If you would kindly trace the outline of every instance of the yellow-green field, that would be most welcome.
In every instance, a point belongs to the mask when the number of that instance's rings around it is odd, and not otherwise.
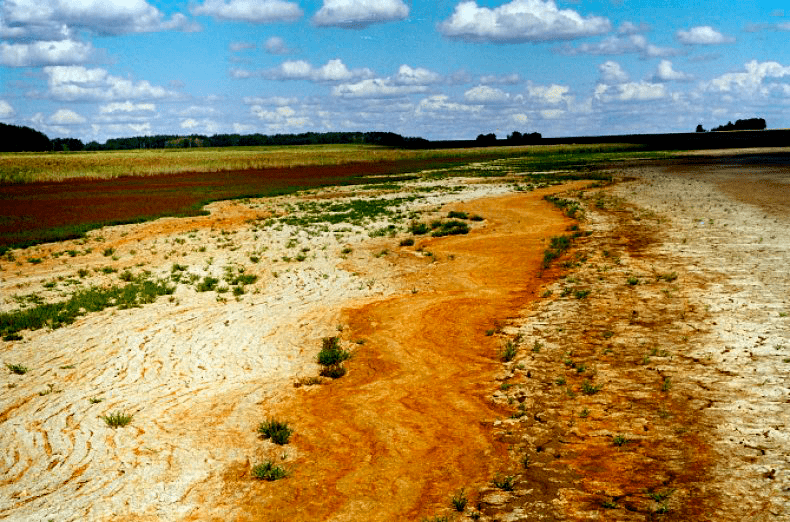
[[[147,176],[188,172],[212,172],[285,167],[297,167],[392,161],[440,160],[444,158],[464,159],[470,161],[521,156],[543,163],[547,160],[567,160],[569,156],[637,151],[640,147],[614,144],[577,146],[572,145],[503,147],[429,150],[407,150],[365,145],[317,145],[297,146],[173,149],[85,152],[25,153],[0,153],[0,183],[21,183],[43,181],[59,181],[81,178],[109,179],[125,176]]]

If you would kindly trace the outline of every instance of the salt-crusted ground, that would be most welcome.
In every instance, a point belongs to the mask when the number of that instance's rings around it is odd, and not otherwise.
[[[87,314],[63,328],[20,332],[24,340],[0,341],[0,364],[26,366],[24,375],[0,370],[0,518],[11,520],[222,520],[225,513],[237,519],[279,520],[275,505],[294,519],[360,519],[358,514],[408,513],[411,518],[435,514],[489,520],[790,520],[790,274],[790,176],[786,166],[732,158],[723,165],[707,161],[628,167],[612,187],[575,188],[564,197],[579,202],[585,214],[571,252],[534,280],[532,274],[513,284],[487,263],[498,258],[513,267],[522,262],[495,251],[509,236],[541,253],[546,244],[522,233],[536,226],[537,199],[514,195],[514,179],[420,181],[394,186],[336,188],[273,199],[213,203],[210,216],[114,227],[91,233],[88,240],[33,247],[0,260],[0,311],[65,299],[79,289],[141,276],[169,282],[176,291],[142,307]],[[419,241],[415,247],[398,248],[409,221],[444,217],[448,208],[468,209],[485,217],[467,238]],[[324,386],[292,386],[319,371],[315,359],[323,337],[339,334],[347,347],[360,335],[347,379]],[[333,224],[309,218],[332,210],[323,204],[393,200],[387,213]],[[270,414],[297,422],[294,443],[281,447],[260,440],[254,429]],[[434,448],[418,416],[437,419],[436,428],[454,446],[473,438],[481,452],[469,458]],[[269,457],[294,472],[285,482],[254,483],[249,465]],[[343,470],[321,461],[321,439],[336,444],[357,440],[373,449],[350,448]],[[371,475],[378,465],[398,477],[397,465],[432,476],[416,484]],[[453,398],[440,416],[423,396],[437,390]],[[128,427],[112,429],[101,417],[117,411],[134,415]],[[490,415],[465,432],[452,419],[469,412]],[[449,506],[462,486],[470,499],[462,515]],[[404,386],[404,396],[382,393],[384,379]],[[510,341],[518,353],[504,363],[498,350]],[[454,378],[466,383],[465,395],[448,393]],[[511,285],[505,305],[494,291],[498,284]],[[465,373],[430,376],[443,364]],[[197,291],[208,276],[218,280],[211,291]],[[389,396],[397,404],[387,420],[384,405]],[[230,284],[241,275],[258,277],[247,284]],[[416,453],[402,452],[389,441],[401,441]],[[422,468],[433,457],[449,460]],[[478,317],[477,310],[504,317]],[[377,405],[366,414],[365,399]],[[447,484],[443,494],[431,482]]]

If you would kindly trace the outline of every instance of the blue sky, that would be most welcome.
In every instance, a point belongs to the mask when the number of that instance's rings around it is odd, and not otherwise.
[[[698,123],[707,128],[744,118],[764,117],[770,128],[790,128],[790,8],[770,0],[663,0],[659,2],[623,0],[275,0],[0,0],[0,122],[31,126],[53,137],[77,137],[86,141],[147,134],[282,133],[379,130],[432,139],[468,139],[491,131],[502,137],[515,130],[557,136],[693,131]]]

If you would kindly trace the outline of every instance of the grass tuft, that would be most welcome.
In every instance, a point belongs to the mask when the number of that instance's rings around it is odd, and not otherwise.
[[[259,424],[257,431],[264,439],[269,439],[276,444],[281,445],[287,444],[293,432],[293,430],[289,427],[287,422],[280,421],[273,419],[269,419]]]
[[[128,425],[133,419],[133,415],[118,411],[102,416],[101,417],[109,427],[114,428],[124,427]]]
[[[260,480],[273,481],[288,477],[288,472],[283,467],[275,465],[274,461],[267,460],[262,463],[258,464],[252,468],[251,472],[253,477]]]
[[[27,367],[23,365],[19,364],[10,364],[6,363],[6,367],[13,373],[19,375],[23,375],[29,371],[31,370]]]

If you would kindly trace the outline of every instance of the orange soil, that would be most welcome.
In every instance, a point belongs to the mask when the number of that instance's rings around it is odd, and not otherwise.
[[[300,388],[292,399],[273,408],[280,419],[289,419],[296,431],[290,442],[300,451],[289,480],[256,484],[242,502],[244,514],[235,520],[380,520],[415,519],[448,506],[450,492],[490,481],[507,451],[505,444],[494,441],[490,421],[503,413],[489,400],[497,371],[501,369],[498,340],[485,332],[517,314],[535,295],[546,238],[562,233],[570,222],[541,197],[560,189],[555,188],[456,205],[453,209],[482,214],[486,219],[486,228],[461,237],[424,240],[419,246],[435,255],[433,259],[402,250],[395,264],[412,268],[406,284],[420,290],[345,311],[344,339],[366,341],[354,351],[347,376],[322,387]],[[240,491],[229,481],[249,481],[248,475],[226,474],[226,491]],[[227,508],[239,507],[234,494]],[[203,518],[208,513],[192,513]]]

